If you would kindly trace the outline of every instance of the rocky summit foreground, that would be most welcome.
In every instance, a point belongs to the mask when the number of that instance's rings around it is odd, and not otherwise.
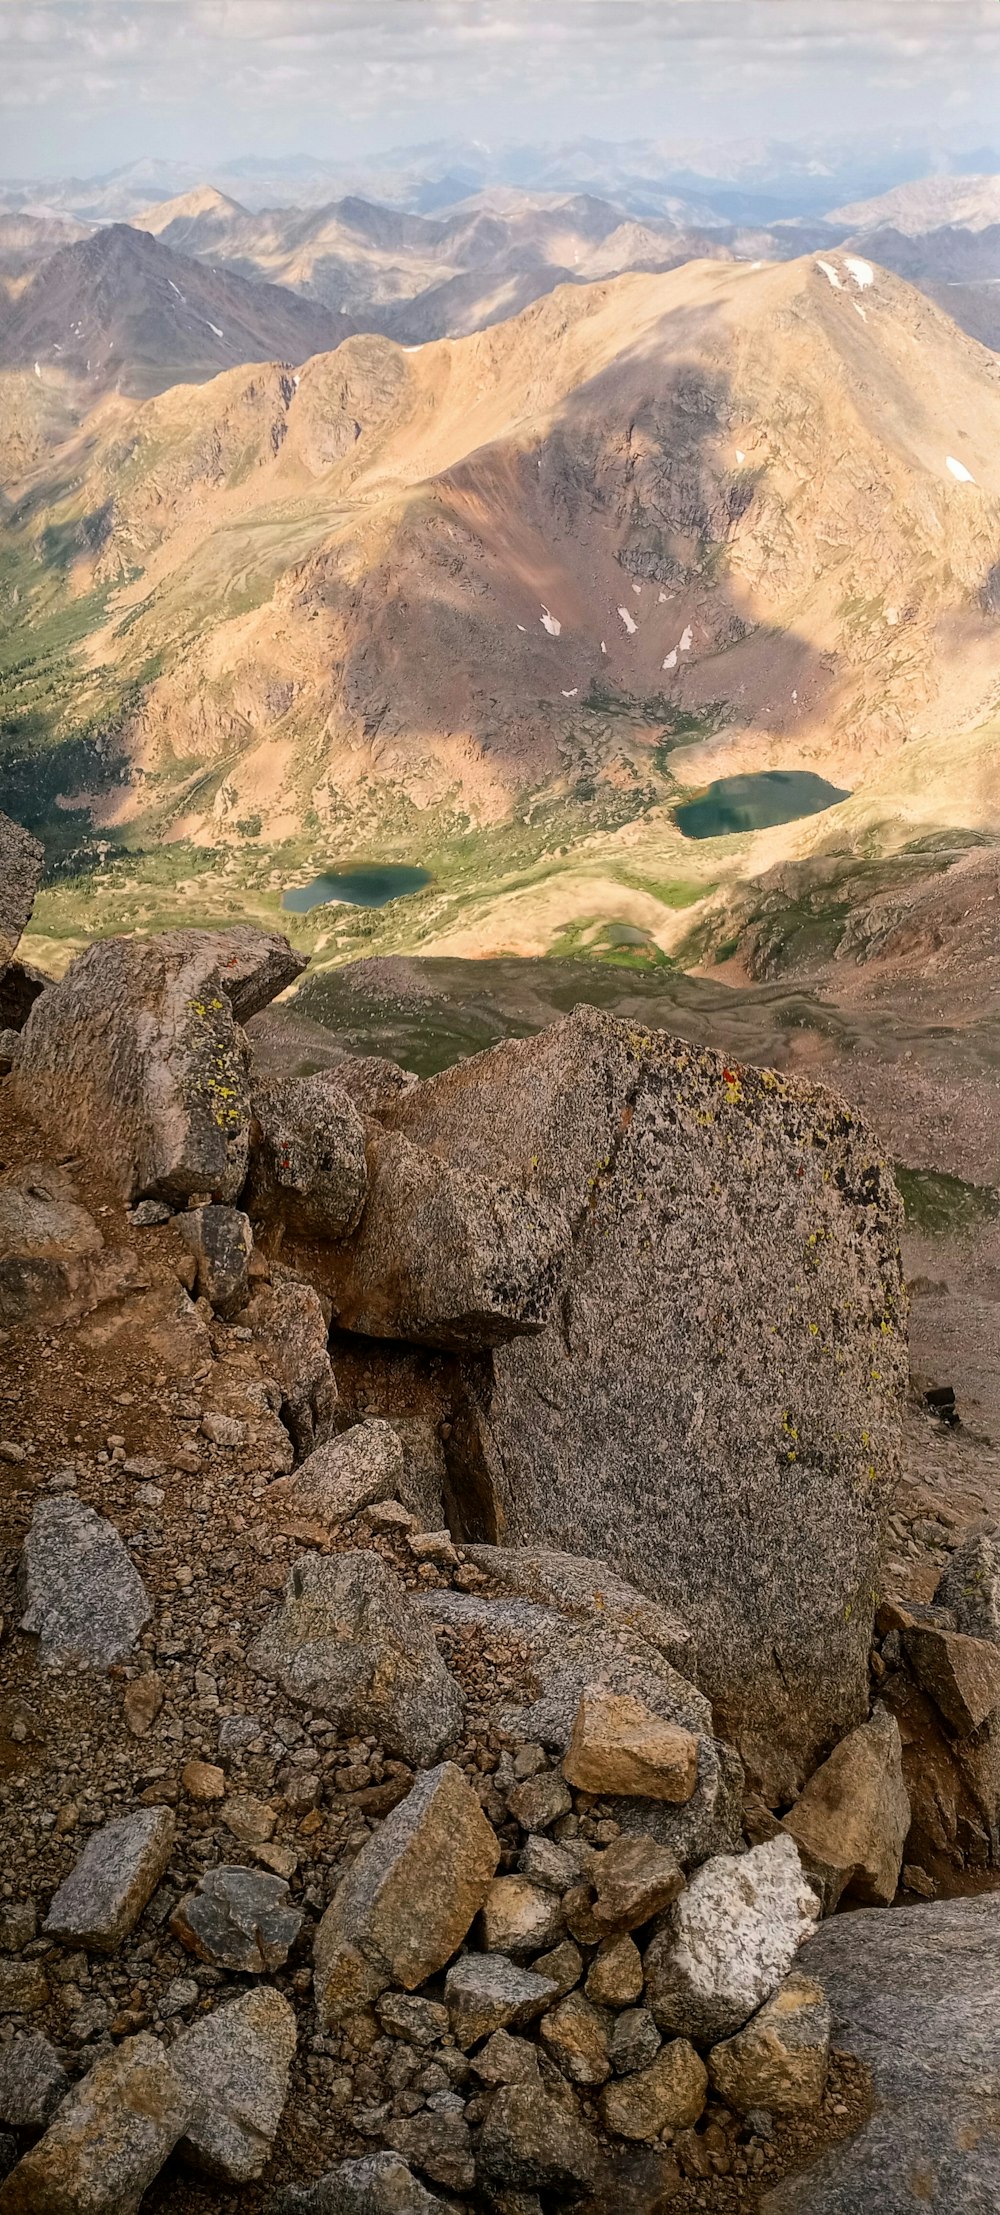
[[[907,1609],[883,1592],[883,1541],[895,1480],[907,1363],[896,1193],[867,1133],[834,1098],[586,1012],[421,1085],[390,1063],[344,1055],[316,1077],[261,1080],[244,1024],[298,972],[282,940],[239,930],[96,945],[57,982],[22,989],[10,951],[0,1043],[0,1459],[9,1534],[0,1743],[6,1774],[0,1881],[0,2208],[4,2215],[258,2215],[612,2215],[669,2208],[854,2215],[863,2177],[898,2171],[945,2213],[998,2205],[991,2138],[968,2118],[1000,2091],[982,2000],[996,1943],[991,1901],[918,1902],[990,1882],[1000,1854],[1000,1573],[990,1533],[957,1546],[933,1606]]]

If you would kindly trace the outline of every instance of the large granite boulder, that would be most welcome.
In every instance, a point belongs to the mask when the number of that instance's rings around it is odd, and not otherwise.
[[[254,1095],[250,1166],[245,1202],[255,1222],[291,1231],[305,1238],[341,1239],[356,1226],[364,1203],[367,1179],[364,1125],[354,1105],[325,1072],[263,1087]]]
[[[91,945],[35,1003],[25,1026],[12,1081],[17,1105],[61,1142],[107,1168],[127,1200],[150,1196],[182,1206],[194,1193],[223,1203],[235,1200],[246,1176],[250,1109],[247,1043],[239,1022],[297,976],[304,964],[282,938],[240,927],[230,932],[176,932],[153,937],[111,939]]]
[[[871,1133],[837,1097],[774,1074],[730,1065],[719,1055],[583,1007],[532,1040],[507,1042],[402,1094],[381,1121],[463,1179],[492,1178],[566,1214],[573,1233],[548,1329],[464,1363],[465,1401],[451,1440],[451,1486],[464,1500],[465,1536],[587,1551],[697,1622],[701,1681],[716,1703],[717,1719],[772,1798],[791,1798],[823,1753],[867,1712],[867,1662],[886,1504],[895,1482],[906,1375],[905,1314],[899,1252],[901,1205]]]
[[[31,833],[0,813],[0,976],[11,961],[30,914],[44,859],[43,848]]]
[[[827,1921],[799,1954],[797,1967],[821,1985],[831,2008],[833,2045],[855,2054],[871,2068],[878,2110],[854,2141],[836,2147],[811,2168],[775,2187],[762,2202],[762,2215],[880,2215],[910,2215],[924,2206],[936,2215],[994,2215],[1000,2204],[1000,1900],[994,1894],[892,1911],[866,1910]]]

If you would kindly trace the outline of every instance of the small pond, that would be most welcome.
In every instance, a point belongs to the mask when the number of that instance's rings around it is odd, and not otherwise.
[[[417,891],[431,882],[430,872],[420,866],[389,863],[351,866],[339,872],[333,871],[319,875],[307,885],[286,890],[282,898],[282,906],[287,912],[304,913],[317,906],[333,902],[341,902],[367,908],[380,908],[397,898]]]
[[[700,840],[773,827],[818,813],[851,797],[849,792],[810,772],[771,771],[723,778],[675,808],[674,819],[683,836]]]

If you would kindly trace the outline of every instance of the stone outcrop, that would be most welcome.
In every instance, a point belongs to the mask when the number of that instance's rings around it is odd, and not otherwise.
[[[897,1194],[871,1135],[837,1098],[583,1008],[532,1040],[506,1043],[401,1095],[382,1121],[456,1179],[495,1178],[532,1203],[561,1209],[574,1228],[548,1330],[498,1348],[466,1369],[467,1402],[452,1454],[452,1480],[467,1517],[465,1536],[584,1549],[698,1622],[701,1679],[760,1782],[780,1798],[796,1791],[822,1752],[862,1718],[883,1516],[896,1476],[906,1363]]]
[[[225,1203],[236,1199],[246,1176],[250,1119],[249,1050],[239,1021],[297,976],[303,964],[282,939],[242,927],[229,932],[178,932],[150,938],[110,939],[92,944],[36,1002],[25,1026],[13,1082],[17,1105],[60,1141],[110,1171],[127,1200],[152,1196],[182,1206],[193,1194]]]
[[[0,813],[0,977],[11,962],[31,911],[44,860],[43,848],[33,835]]]
[[[274,1085],[254,1094],[250,1169],[244,1201],[255,1222],[302,1238],[340,1240],[357,1225],[365,1199],[367,1175],[364,1125],[354,1105],[327,1072]]]

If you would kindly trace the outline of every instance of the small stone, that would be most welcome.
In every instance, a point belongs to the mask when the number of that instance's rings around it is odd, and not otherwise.
[[[593,1918],[602,1929],[632,1930],[653,1919],[678,1898],[685,1885],[684,1873],[673,1854],[650,1837],[624,1835],[612,1843],[597,1861],[593,1876],[594,1887]]]
[[[358,1424],[314,1449],[295,1471],[270,1485],[264,1497],[268,1512],[318,1525],[320,1530],[332,1532],[343,1522],[398,1493],[403,1480],[405,1463],[402,1445],[395,1430],[385,1421],[374,1420]]]
[[[951,1610],[958,1633],[1000,1645],[1000,1530],[994,1527],[972,1532],[954,1552],[945,1568],[934,1595],[935,1605]]]
[[[22,1630],[37,1635],[41,1662],[74,1661],[104,1671],[129,1654],[152,1611],[144,1585],[114,1525],[69,1494],[38,1499],[21,1557],[19,1588]]]
[[[831,2018],[823,1989],[810,1978],[794,1972],[784,1980],[776,1993],[739,2033],[713,2047],[708,2064],[713,2088],[736,2114],[759,2108],[781,2115],[814,2111],[822,2101],[828,2076]]]
[[[910,1827],[910,1804],[903,1777],[901,1739],[895,1718],[880,1704],[869,1721],[845,1737],[810,1779],[781,1826],[795,1842],[805,1867],[821,1883],[826,1911],[831,1913],[843,1895],[869,1905],[889,1905],[896,1892],[905,1841]]]
[[[274,2201],[272,2215],[446,2215],[444,2204],[421,2185],[398,2153],[385,2151],[347,2162],[309,2186],[285,2188]]]
[[[575,2112],[541,2086],[513,2085],[503,2087],[495,2096],[483,2126],[478,2147],[479,2171],[487,2182],[520,2190],[545,2190],[570,2194],[593,2184],[599,2168],[599,2146],[593,2134]]]
[[[377,2012],[383,2028],[393,2036],[419,2047],[427,2047],[439,2042],[450,2029],[449,2009],[440,2003],[409,1993],[389,1992],[378,2003]]]
[[[0,1960],[0,2015],[31,2013],[46,2005],[51,1994],[48,1979],[39,1964],[14,1958]]]
[[[502,1955],[469,1953],[461,1955],[448,1971],[445,1983],[445,1999],[457,2044],[465,2050],[494,2031],[531,2022],[560,1995],[556,1980],[522,1967]]]
[[[630,1695],[612,1693],[602,1686],[588,1686],[581,1696],[563,1766],[564,1775],[574,1787],[592,1793],[646,1798],[678,1804],[690,1801],[696,1788],[699,1744],[697,1735],[667,1721]]]
[[[392,1982],[412,1991],[445,1964],[464,1938],[483,1901],[499,1856],[499,1843],[464,1775],[454,1764],[445,1763],[422,1774],[365,1845],[339,1887],[317,1931],[314,1950],[316,2000],[321,2016],[329,2023],[378,1997]]]
[[[290,2072],[296,2048],[296,2018],[289,2001],[273,1988],[261,1986],[220,2007],[185,2030],[171,2049],[171,2064],[196,2101],[195,2111],[182,2140],[182,2152],[199,2168],[211,2176],[243,2184],[259,2177],[268,2161],[288,2092]]]
[[[480,2052],[473,2057],[472,2066],[477,2076],[490,2087],[513,2083],[540,2083],[538,2048],[528,2040],[513,2037],[503,2028],[494,2032]]]
[[[648,2002],[659,2029],[708,2043],[733,2034],[774,1991],[791,1966],[800,1944],[811,1934],[819,1913],[819,1901],[807,1883],[792,1839],[784,1835],[745,1854],[716,1856],[698,1868],[648,1947],[644,1959]]]
[[[35,1937],[37,1929],[37,1911],[33,1900],[0,1902],[0,1951],[14,1953],[22,1951]]]
[[[219,1752],[227,1757],[243,1752],[260,1736],[262,1727],[256,1718],[243,1715],[234,1715],[225,1717],[219,1728]]]
[[[603,1941],[590,1967],[585,1988],[588,1997],[597,2005],[620,2008],[629,2006],[641,1996],[643,1985],[643,1969],[639,1949],[630,1937],[624,1934]]]
[[[540,2029],[542,2043],[566,2076],[576,2083],[590,2087],[602,2084],[610,2074],[609,2047],[611,2023],[608,2015],[597,2007],[581,1991],[573,1991],[543,2018]]]
[[[193,2100],[173,2069],[164,2048],[147,2033],[128,2039],[97,2062],[62,2102],[46,2133],[24,2157],[0,2189],[1,2215],[135,2215],[146,2189],[160,2171],[191,2118]]]
[[[271,1839],[277,1818],[273,1809],[251,1794],[236,1794],[226,1799],[221,1811],[221,1820],[232,1836],[242,1844],[250,1845],[267,1842]]]
[[[611,2034],[609,2057],[615,2075],[631,2075],[649,2065],[659,2052],[662,2042],[651,2014],[644,2008],[630,2008],[617,2015]]]
[[[166,1807],[137,1810],[110,1823],[91,1836],[75,1866],[54,1895],[43,1928],[46,1935],[108,1953],[116,1951],[136,1923],[168,1866],[174,1838],[174,1818]]]
[[[189,1798],[198,1803],[208,1803],[223,1799],[226,1792],[225,1772],[217,1766],[198,1759],[192,1759],[182,1768],[180,1780],[182,1788]]]
[[[561,1816],[571,1811],[572,1799],[563,1777],[555,1769],[535,1775],[514,1787],[507,1795],[508,1810],[517,1820],[523,1829],[530,1832],[543,1832]]]
[[[0,2046],[0,2123],[19,2130],[42,2130],[70,2087],[70,2081],[55,2051],[46,2038],[37,2032],[30,2032]]]
[[[389,1499],[372,1503],[365,1511],[365,1520],[374,1531],[382,1531],[405,1535],[413,1528],[415,1519],[410,1510],[398,1499]]]
[[[969,1736],[1000,1704],[1000,1649],[990,1641],[918,1623],[902,1633],[903,1648],[918,1683],[934,1702],[943,1718],[960,1739]]]
[[[156,1200],[148,1199],[139,1202],[128,1211],[129,1219],[134,1226],[140,1228],[157,1227],[170,1220],[174,1211],[167,1203]]]
[[[534,1973],[555,1983],[558,1998],[575,1987],[583,1974],[584,1960],[579,1948],[570,1940],[565,1940],[555,1948],[535,1958]]]
[[[158,2004],[158,2013],[163,2019],[168,2020],[181,2015],[197,2004],[200,1996],[200,1988],[192,1978],[174,1978],[161,1997]]]
[[[532,1834],[526,1840],[519,1857],[518,1867],[521,1874],[534,1884],[539,1884],[561,1894],[577,1882],[580,1874],[578,1858],[565,1846],[543,1835]]]
[[[450,1533],[446,1528],[433,1532],[412,1532],[408,1537],[407,1544],[415,1559],[421,1562],[427,1561],[443,1567],[458,1567],[459,1557]]]
[[[600,2112],[606,2127],[624,2138],[653,2145],[666,2128],[693,2127],[704,2110],[708,2086],[708,2071],[692,2045],[686,2039],[676,2039],[667,2044],[650,2064],[636,2073],[607,2084],[600,2098]]]
[[[200,1428],[203,1434],[212,1443],[227,1449],[243,1448],[247,1444],[248,1428],[246,1421],[214,1409],[207,1409],[201,1419]]]
[[[498,1877],[490,1886],[483,1904],[481,1922],[484,1951],[492,1953],[507,1953],[516,1958],[526,1957],[552,1944],[560,1935],[563,1925],[560,1901],[551,1891],[517,1875]]]
[[[463,2115],[453,2112],[428,2112],[391,2122],[386,2131],[387,2140],[411,2164],[437,2183],[455,2192],[469,2191],[476,2180],[470,2129]]]
[[[217,1866],[205,1871],[194,1891],[181,1900],[170,1921],[171,1932],[197,1957],[216,1966],[259,1975],[283,1966],[302,1925],[302,1915],[291,1903],[287,1882],[277,1876],[231,1866]]]
[[[901,1884],[904,1889],[913,1893],[918,1897],[927,1900],[935,1899],[938,1895],[938,1886],[934,1879],[918,1864],[909,1863],[904,1865],[901,1874]]]

